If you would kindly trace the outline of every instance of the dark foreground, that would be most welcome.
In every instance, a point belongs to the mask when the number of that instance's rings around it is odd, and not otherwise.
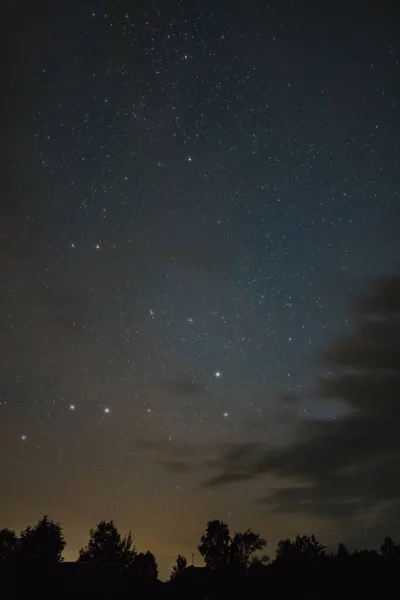
[[[363,561],[360,565],[326,564],[289,567],[267,568],[261,573],[246,574],[230,573],[216,575],[204,569],[189,567],[179,580],[171,583],[137,581],[129,577],[117,567],[109,565],[70,563],[61,563],[48,568],[44,566],[22,565],[0,569],[0,598],[10,600],[50,599],[54,600],[91,599],[155,599],[200,600],[269,598],[340,599],[376,598],[393,595],[398,588],[398,565],[382,564],[368,564]]]

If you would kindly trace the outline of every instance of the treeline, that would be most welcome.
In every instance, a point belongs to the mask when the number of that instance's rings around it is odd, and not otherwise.
[[[280,541],[277,546],[275,559],[271,560],[265,552],[267,542],[260,534],[250,531],[231,533],[227,524],[218,520],[212,520],[207,523],[206,529],[199,542],[198,550],[204,561],[206,571],[219,575],[235,573],[261,575],[284,569],[305,571],[309,568],[323,568],[330,564],[346,566],[367,565],[371,566],[387,563],[400,564],[400,546],[394,543],[391,537],[385,537],[379,550],[365,549],[350,552],[343,543],[339,544],[336,552],[328,553],[326,547],[319,542],[315,536],[298,535],[294,540],[286,539]],[[90,531],[87,545],[79,550],[77,562],[115,565],[136,578],[154,581],[158,579],[158,566],[154,554],[149,551],[139,553],[134,545],[131,533],[122,536],[113,521],[102,521]],[[62,526],[44,515],[35,526],[29,526],[18,535],[13,531],[7,528],[0,530],[0,563],[4,566],[17,566],[21,564],[43,564],[49,566],[63,561],[62,554],[66,546]],[[169,581],[178,581],[183,574],[188,571],[187,560],[180,554],[176,559]]]
[[[51,520],[48,516],[44,515],[35,526],[29,526],[21,532],[19,536],[13,531],[7,528],[0,530],[0,564],[7,566],[17,566],[22,564],[51,566],[63,561],[62,553],[66,546],[66,542],[61,525]],[[158,566],[154,555],[150,552],[136,552],[131,533],[122,537],[112,520],[108,522],[100,521],[97,526],[89,531],[89,540],[87,546],[79,550],[77,562],[86,563],[90,562],[111,565],[116,565],[129,571],[133,575],[151,580],[156,580],[158,576]]]

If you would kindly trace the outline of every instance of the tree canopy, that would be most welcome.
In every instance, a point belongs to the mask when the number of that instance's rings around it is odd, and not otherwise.
[[[154,555],[149,551],[137,554],[133,562],[131,567],[131,571],[136,578],[140,580],[145,582],[149,582],[157,580],[158,574],[158,566]]]
[[[241,532],[235,533],[232,539],[227,523],[218,520],[208,521],[205,533],[201,538],[198,549],[203,558],[207,567],[213,570],[230,567],[243,570],[247,570],[250,566],[254,553],[263,549],[266,545],[266,540],[257,533],[248,530],[242,533]],[[262,562],[266,562],[268,557],[263,557]]]
[[[49,519],[48,515],[44,515],[34,527],[29,526],[21,532],[17,546],[19,558],[26,561],[37,561],[51,563],[62,561],[62,553],[66,545],[62,530],[61,525]]]
[[[386,536],[380,548],[381,554],[385,559],[391,559],[400,557],[400,546],[395,544],[392,538],[388,536]]]
[[[185,557],[179,554],[174,565],[172,569],[170,577],[170,581],[174,581],[175,580],[186,570],[187,566],[187,561]]]
[[[302,559],[315,560],[326,556],[325,551],[325,547],[316,539],[314,535],[309,536],[303,535],[304,536],[297,535],[295,540],[293,542],[288,538],[279,542],[277,547],[276,558],[278,561],[297,560]]]
[[[205,534],[202,535],[200,542],[198,546],[198,550],[202,556],[207,567],[214,570],[228,566],[229,558],[229,548],[231,539],[229,529],[227,524],[218,520],[213,520],[208,522]]]
[[[3,528],[5,529],[0,530],[0,563],[6,563],[12,560],[16,552],[19,541],[18,537],[15,532],[7,528]]]
[[[266,546],[266,540],[258,534],[248,530],[243,533],[235,533],[230,545],[230,554],[229,558],[230,566],[234,566],[243,569],[247,569],[250,565],[251,558],[256,551],[261,550]]]
[[[101,520],[95,528],[90,530],[88,545],[80,550],[78,561],[83,562],[116,563],[122,566],[128,566],[132,564],[136,556],[136,551],[132,539],[131,533],[122,538],[118,530],[113,521],[107,521]]]

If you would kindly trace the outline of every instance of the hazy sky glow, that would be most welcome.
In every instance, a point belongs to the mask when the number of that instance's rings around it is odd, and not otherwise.
[[[251,527],[267,538],[271,554],[279,538],[313,532],[328,544],[347,538],[331,511],[315,510],[293,510],[300,498],[297,486],[306,460],[317,452],[330,466],[328,446],[307,448],[298,465],[282,468],[264,453],[287,459],[294,440],[310,427],[331,427],[353,408],[339,398],[321,402],[315,380],[325,372],[319,357],[332,338],[348,333],[349,303],[378,276],[391,275],[399,265],[399,21],[389,3],[348,3],[220,1],[180,2],[72,1],[19,2],[3,8],[1,35],[7,56],[2,101],[0,243],[1,323],[0,444],[6,493],[0,499],[1,526],[19,529],[33,523],[45,512],[63,524],[67,540],[66,559],[74,559],[96,521],[113,518],[123,534],[131,528],[138,551],[152,550],[165,577],[179,552],[190,560],[209,517],[227,520],[233,530]],[[264,467],[247,481],[240,466],[258,464],[261,444]],[[263,498],[275,490],[281,507],[272,514]]]

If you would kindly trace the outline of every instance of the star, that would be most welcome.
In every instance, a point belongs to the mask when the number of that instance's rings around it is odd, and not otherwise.
[[[95,246],[95,248],[96,250],[100,250],[101,247],[99,243],[98,242]]]
[[[215,377],[218,378],[220,378],[222,374],[221,373],[220,371],[216,371],[215,373]]]
[[[188,162],[192,162],[193,160],[194,159],[190,156],[187,158]]]
[[[104,413],[106,414],[110,414],[111,410],[109,407],[105,407],[104,409]]]
[[[20,437],[20,438],[22,441],[26,441],[27,440],[27,436],[24,434],[23,433]]]
[[[74,242],[71,242],[70,247],[73,249],[77,248],[76,247]]]
[[[70,404],[69,407],[70,410],[73,411],[74,411],[76,407],[75,404]]]
[[[224,418],[226,418],[230,415],[229,414],[228,412],[224,412],[223,414]]]

